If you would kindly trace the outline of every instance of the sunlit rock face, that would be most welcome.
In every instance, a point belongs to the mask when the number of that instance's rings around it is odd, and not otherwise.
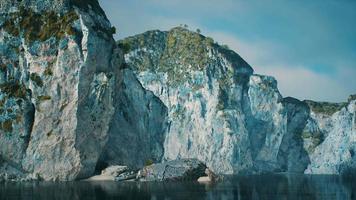
[[[168,125],[165,131],[164,154],[162,161],[183,158],[196,158],[207,163],[208,167],[219,173],[224,174],[278,172],[307,173],[326,173],[335,174],[351,171],[355,166],[355,96],[351,96],[348,102],[338,104],[307,101],[300,101],[291,97],[283,98],[278,90],[276,80],[272,77],[253,74],[252,68],[238,55],[224,46],[220,46],[211,39],[179,27],[166,32],[160,31],[151,31],[122,40],[117,43],[125,51],[125,60],[129,68],[133,70],[142,86],[159,98],[167,109],[167,121]]]
[[[107,141],[109,126],[114,111],[113,102],[113,93],[116,88],[116,77],[121,61],[112,38],[112,27],[97,2],[93,0],[84,2],[73,0],[49,1],[45,0],[41,1],[28,0],[22,1],[2,0],[0,11],[0,55],[1,59],[0,84],[0,152],[3,170],[17,170],[18,174],[33,174],[45,180],[71,180],[92,175],[99,157]]]
[[[277,88],[277,81],[271,77],[253,74],[253,69],[237,54],[225,47],[220,46],[211,39],[179,27],[166,32],[156,31],[151,31],[119,41],[118,45],[125,51],[125,60],[129,68],[133,70],[144,88],[156,95],[168,109],[168,124],[165,135],[163,160],[170,160],[182,158],[196,158],[207,163],[208,167],[219,173],[229,174],[236,173],[253,173],[277,171],[299,171],[303,172],[307,164],[293,168],[298,159],[293,160],[292,155],[299,156],[308,161],[307,156],[303,151],[301,139],[299,135],[299,142],[294,142],[294,137],[288,132],[296,132],[297,137],[304,127],[300,128],[308,115],[308,110],[306,106],[300,111],[302,116],[293,123],[294,114],[288,114],[290,108],[291,112],[302,103],[299,101],[288,103],[295,106],[287,106]]]
[[[96,0],[83,1],[75,0],[38,1],[30,0],[17,1],[2,0],[0,6],[0,174],[6,173],[6,177],[37,178],[44,180],[74,180],[88,177],[107,165],[124,165],[137,169],[153,162],[192,158],[200,160],[216,173],[229,174],[284,172],[330,174],[349,173],[356,170],[356,143],[355,94],[347,102],[338,104],[303,101],[288,97],[284,99],[278,91],[276,80],[272,77],[254,74],[252,68],[236,53],[199,34],[180,27],[167,31],[151,31],[119,41],[117,46],[112,37],[113,29]]]
[[[303,133],[304,145],[310,155],[310,164],[305,172],[312,174],[342,174],[355,173],[356,167],[356,108],[355,95],[351,95],[347,103],[343,103],[339,104],[308,102],[311,108],[311,114]]]

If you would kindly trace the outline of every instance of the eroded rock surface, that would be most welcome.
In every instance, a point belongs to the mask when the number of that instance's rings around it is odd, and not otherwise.
[[[194,158],[205,161],[208,167],[215,172],[224,174],[243,173],[286,172],[305,173],[338,173],[346,166],[353,166],[354,138],[355,132],[353,102],[351,97],[348,103],[335,104],[306,101],[302,102],[293,98],[283,98],[278,90],[276,80],[272,77],[254,74],[252,69],[239,55],[223,46],[216,44],[212,39],[179,27],[168,31],[151,31],[122,40],[117,43],[125,51],[125,60],[129,68],[133,70],[143,87],[159,98],[167,109],[168,115],[168,126],[165,132],[164,151],[163,161],[184,158]],[[336,141],[336,146],[331,144]],[[334,160],[330,161],[333,156]]]
[[[312,112],[303,133],[304,142],[305,146],[309,153],[311,162],[305,172],[311,174],[336,174],[351,173],[356,174],[356,158],[355,154],[356,146],[356,100],[351,95],[347,103],[337,104],[323,103],[309,102]]]
[[[285,98],[279,93],[276,80],[272,77],[255,74],[251,66],[237,54],[226,47],[217,44],[212,39],[180,27],[167,31],[151,31],[122,40],[116,45],[112,37],[113,28],[96,0],[83,1],[73,0],[38,1],[32,0],[16,1],[2,0],[0,11],[0,172],[5,179],[22,180],[36,179],[47,180],[72,180],[86,178],[108,165],[126,165],[136,170],[147,164],[178,159],[195,159],[204,161],[212,171],[221,174],[235,174],[277,172],[286,172],[326,174],[350,173],[356,169],[356,142],[355,95],[351,95],[347,103],[328,103],[298,100],[290,97]],[[155,177],[162,178],[162,174],[157,173]]]
[[[90,176],[93,172],[98,159],[107,140],[109,125],[114,112],[113,101],[113,92],[116,88],[116,79],[118,67],[120,63],[119,57],[115,52],[115,44],[112,38],[112,30],[109,22],[96,1],[89,1],[85,3],[74,0],[48,1],[12,1],[6,0],[1,2],[0,17],[0,51],[1,63],[0,82],[1,122],[0,137],[0,154],[7,165],[29,174],[38,174],[43,180],[70,180]]]

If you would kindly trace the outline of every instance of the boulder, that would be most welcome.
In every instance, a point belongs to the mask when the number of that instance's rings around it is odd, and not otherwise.
[[[137,174],[127,166],[111,166],[101,171],[103,172],[100,175],[94,176],[86,180],[93,181],[122,181],[126,180],[135,179]]]
[[[111,166],[103,170],[101,175],[111,176],[116,177],[123,173],[128,171],[130,169],[126,166]]]
[[[221,178],[223,177],[220,177],[217,175],[212,171],[208,168],[206,168],[205,172],[206,176],[200,177],[197,181],[201,183],[207,183],[216,182],[223,179]]]
[[[192,180],[196,181],[198,178],[206,175],[205,171],[207,168],[205,164],[200,161],[196,159],[183,159],[179,160],[174,160],[162,163],[150,165],[145,167],[138,172],[137,178],[141,181],[185,181]]]

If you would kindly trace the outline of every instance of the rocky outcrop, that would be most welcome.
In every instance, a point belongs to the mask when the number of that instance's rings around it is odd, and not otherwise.
[[[126,166],[110,166],[102,171],[100,175],[97,175],[89,178],[87,181],[122,181],[135,179],[137,175],[138,174]]]
[[[1,2],[0,30],[0,53],[1,61],[0,84],[1,122],[0,137],[0,154],[3,159],[7,169],[14,168],[26,174],[38,174],[41,179],[48,180],[70,180],[90,176],[94,171],[98,159],[107,141],[110,121],[114,112],[113,93],[116,88],[117,77],[120,61],[112,36],[112,28],[104,13],[95,0],[84,2],[74,0],[48,1],[12,1],[6,0]]]
[[[192,180],[197,181],[201,177],[206,175],[205,171],[207,168],[205,164],[195,159],[183,159],[179,160],[174,160],[144,167],[143,169],[138,172],[137,178],[141,181],[185,181]]]
[[[352,159],[355,132],[353,104],[351,99],[349,103],[335,104],[325,104],[308,101],[302,102],[293,98],[283,98],[278,91],[276,80],[271,77],[253,74],[252,68],[238,55],[225,47],[217,45],[212,39],[179,27],[168,31],[151,31],[122,40],[117,43],[125,51],[125,60],[129,68],[133,70],[142,86],[159,98],[167,109],[168,114],[167,118],[168,126],[165,131],[164,152],[163,161],[184,158],[194,158],[206,161],[207,166],[216,172],[228,174],[237,173],[290,172],[301,173],[318,173],[315,168],[320,169],[320,173],[340,173],[345,166],[354,166]],[[328,161],[332,158],[323,157],[323,152],[337,157],[337,161]],[[331,151],[336,147],[331,144],[336,138],[339,150]]]
[[[2,0],[0,6],[0,174],[7,179],[20,180],[38,179],[49,180],[74,180],[88,177],[110,165],[126,165],[134,169],[157,162],[181,159],[195,159],[204,161],[212,171],[222,174],[262,173],[269,172],[324,173],[332,174],[345,173],[355,170],[356,132],[355,95],[350,96],[348,102],[339,104],[297,100],[289,97],[283,98],[277,89],[277,81],[272,77],[254,74],[252,67],[237,54],[226,47],[218,45],[212,39],[180,27],[167,31],[151,31],[119,41],[117,46],[112,37],[114,30],[96,0],[83,1],[75,0],[28,0],[18,1]]]
[[[311,113],[307,123],[307,125],[303,131],[303,136],[305,147],[310,155],[310,162],[306,171],[306,173],[315,174],[340,174],[353,172],[355,174],[356,164],[356,158],[355,154],[356,146],[356,101],[352,95],[347,103],[338,104],[322,103],[307,101],[311,109]]]
[[[129,67],[134,70],[142,86],[156,95],[168,109],[168,124],[164,146],[164,160],[172,160],[182,158],[195,158],[206,161],[209,168],[219,173],[240,173],[256,171],[273,170],[279,167],[278,158],[279,147],[284,134],[286,133],[287,121],[281,97],[276,86],[276,81],[271,77],[253,75],[253,70],[242,58],[232,51],[216,44],[210,39],[182,28],[175,28],[168,32],[152,31],[120,41],[118,45],[126,51],[125,59]]]

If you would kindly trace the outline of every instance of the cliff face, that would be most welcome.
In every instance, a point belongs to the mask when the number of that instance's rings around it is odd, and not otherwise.
[[[311,162],[309,164],[306,173],[315,174],[325,174],[354,173],[356,168],[356,157],[355,153],[356,147],[356,102],[353,94],[349,99],[347,103],[336,104],[326,103],[320,103],[309,101],[308,102],[311,108],[311,113],[306,126],[303,132],[304,144],[309,153]]]
[[[276,79],[270,77],[253,74],[252,68],[238,55],[232,51],[213,42],[212,38],[207,38],[197,33],[178,27],[166,32],[158,31],[151,31],[122,40],[117,43],[125,51],[125,60],[129,68],[133,70],[143,87],[159,98],[168,110],[167,119],[168,125],[165,130],[164,152],[163,160],[171,160],[179,158],[197,158],[206,162],[208,166],[218,173],[256,173],[265,172],[328,173],[338,173],[354,165],[355,120],[354,101],[342,104],[326,104],[308,101],[302,102],[293,98],[283,98],[278,91]],[[325,110],[326,115],[315,112]]]
[[[237,53],[215,43],[212,39],[182,28],[175,28],[167,32],[151,31],[119,41],[117,46],[112,37],[113,29],[96,0],[83,1],[75,0],[38,1],[30,0],[16,1],[2,0],[0,6],[0,172],[21,177],[39,178],[46,180],[73,180],[88,177],[104,166],[120,164],[138,168],[150,163],[183,158],[195,158],[204,162],[215,172],[224,174],[278,172],[346,174],[356,168],[356,131],[355,96],[351,96],[346,103],[337,104],[303,101],[288,97],[284,99],[278,91],[276,80],[272,77],[254,74],[252,69]]]
[[[283,100],[277,89],[276,81],[271,77],[253,75],[253,70],[242,58],[232,51],[215,44],[212,40],[199,34],[188,31],[182,28],[175,28],[168,32],[152,31],[120,41],[119,45],[126,51],[125,59],[129,68],[133,69],[143,87],[156,95],[168,109],[166,135],[164,143],[164,160],[170,160],[180,158],[197,158],[206,162],[208,166],[218,173],[238,173],[279,170],[278,154],[282,138],[286,134],[287,122],[286,112],[283,106]]]
[[[118,67],[121,61],[112,38],[112,29],[104,13],[94,0],[84,4],[74,0],[48,1],[7,1],[1,1],[0,27],[0,53],[1,61],[0,84],[1,122],[0,135],[0,155],[3,161],[2,167],[3,171],[15,171],[19,174],[32,174],[46,180],[72,180],[78,178],[90,176],[93,172],[98,159],[107,141],[109,125],[114,112],[113,101],[114,91],[117,87],[116,82]]]
[[[114,99],[116,111],[113,117],[109,132],[109,138],[104,151],[102,154],[99,162],[104,166],[109,165],[126,165],[135,168],[143,167],[146,164],[154,162],[158,162],[162,161],[163,151],[164,136],[167,125],[166,117],[167,115],[167,109],[158,97],[157,97],[151,92],[144,89],[131,70],[123,68],[125,69],[120,70],[119,87],[116,88],[117,94],[116,98]]]

